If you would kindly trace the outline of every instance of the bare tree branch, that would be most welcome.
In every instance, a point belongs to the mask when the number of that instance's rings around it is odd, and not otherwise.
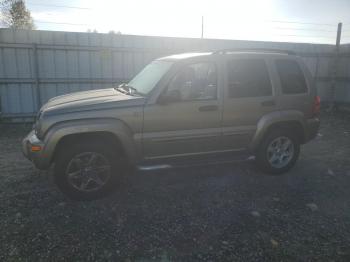
[[[0,20],[0,26],[5,27],[17,29],[35,29],[35,25],[30,13],[30,11],[26,8],[25,3],[23,0],[0,0],[1,15]]]

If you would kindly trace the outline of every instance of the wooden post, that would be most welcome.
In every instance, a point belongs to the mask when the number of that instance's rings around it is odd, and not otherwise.
[[[34,79],[35,90],[37,102],[37,111],[39,111],[41,107],[42,103],[40,87],[39,78],[39,70],[38,57],[37,48],[37,44],[34,43],[33,46],[33,63],[34,69],[33,67]]]
[[[336,50],[339,51],[341,38],[342,27],[342,23],[338,23],[337,33],[336,46]]]
[[[203,40],[204,34],[204,16],[202,16],[202,22],[201,26],[202,24],[201,31],[201,37]]]
[[[336,84],[337,78],[337,71],[339,60],[339,56],[340,46],[342,27],[342,23],[338,23],[337,32],[336,42],[335,51],[333,59],[332,72],[331,70],[332,75],[331,90],[331,102],[329,110],[332,111],[337,109],[336,98],[336,88],[337,82]]]

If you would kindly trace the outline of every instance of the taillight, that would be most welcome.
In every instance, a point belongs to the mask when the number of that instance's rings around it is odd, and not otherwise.
[[[313,115],[318,115],[320,113],[320,109],[321,101],[319,96],[315,96],[312,110]]]

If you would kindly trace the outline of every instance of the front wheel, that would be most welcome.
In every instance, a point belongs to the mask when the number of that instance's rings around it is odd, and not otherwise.
[[[108,145],[98,144],[77,143],[73,145],[65,152],[60,152],[57,157],[54,172],[54,178],[56,183],[60,190],[73,199],[80,200],[90,200],[100,198],[110,193],[114,188],[122,176],[123,169],[117,155]]]
[[[256,155],[256,159],[257,165],[263,172],[276,175],[284,173],[291,169],[295,164],[298,158],[300,150],[300,143],[294,134],[286,130],[276,130],[267,135],[260,145],[257,151]]]

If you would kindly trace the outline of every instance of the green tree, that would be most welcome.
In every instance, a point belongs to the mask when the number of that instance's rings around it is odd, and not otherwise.
[[[1,25],[4,27],[12,28],[17,29],[35,29],[35,25],[30,13],[30,11],[26,8],[25,3],[23,0],[0,0],[1,10]]]

